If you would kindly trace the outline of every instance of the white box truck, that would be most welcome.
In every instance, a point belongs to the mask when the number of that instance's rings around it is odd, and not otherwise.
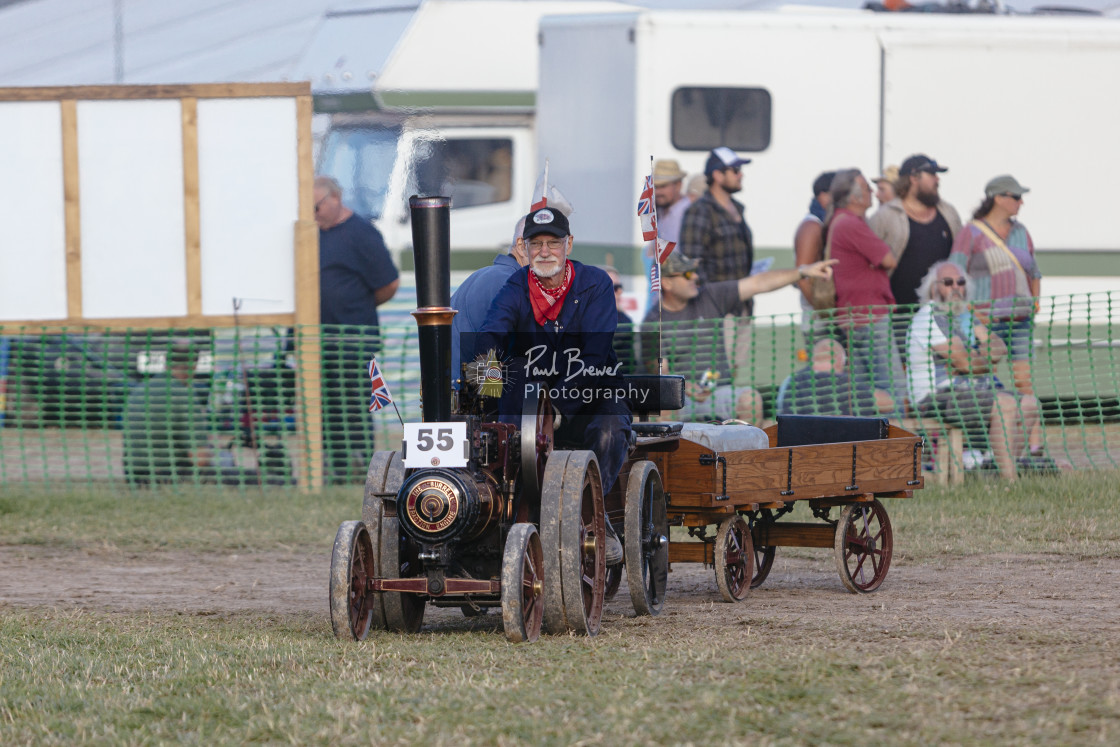
[[[652,11],[542,19],[537,118],[538,163],[549,157],[553,179],[574,203],[573,234],[593,260],[608,256],[628,273],[639,275],[641,235],[634,208],[652,157],[677,159],[688,173],[700,172],[710,148],[725,144],[753,161],[744,170],[743,200],[759,254],[787,252],[811,196],[810,182],[822,171],[855,166],[870,175],[915,153],[927,153],[951,169],[941,178],[941,194],[967,215],[979,204],[984,184],[995,174],[1012,173],[1032,190],[1021,215],[1041,252],[1075,260],[1064,273],[1120,276],[1120,228],[1111,220],[1120,155],[1116,130],[1120,109],[1120,19],[1102,18],[878,13],[816,10],[782,12]],[[1116,278],[1100,277],[1085,284],[1044,281],[1044,294],[1115,288]],[[759,303],[758,314],[795,312],[796,296],[790,290]],[[635,277],[630,290],[644,296],[644,285]]]

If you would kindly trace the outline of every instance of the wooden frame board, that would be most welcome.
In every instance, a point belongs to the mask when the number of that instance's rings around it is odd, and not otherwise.
[[[30,223],[8,229],[12,239],[0,247],[0,269],[24,273],[5,306],[0,301],[0,331],[7,334],[46,333],[67,330],[177,329],[259,325],[318,325],[318,231],[313,216],[312,103],[309,83],[224,83],[220,84],[0,88],[0,117],[52,119],[34,128],[16,122],[33,142],[23,150],[40,153],[38,167],[16,161],[12,151],[0,150],[0,165],[36,175],[26,182],[49,197],[57,236]],[[300,479],[305,487],[322,485],[321,414],[307,403],[320,401],[319,344],[317,335],[297,335],[302,375],[298,378],[300,423],[307,440],[308,464]],[[261,211],[225,209],[221,206],[245,191],[256,175],[256,201],[271,208],[260,225],[252,225]],[[247,304],[235,319],[232,300],[243,286]],[[257,127],[255,133],[238,132],[239,127]]]

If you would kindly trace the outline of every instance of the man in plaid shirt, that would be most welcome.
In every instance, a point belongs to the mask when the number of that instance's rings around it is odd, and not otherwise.
[[[711,151],[705,166],[708,189],[686,212],[682,224],[679,247],[682,254],[699,260],[701,276],[708,282],[735,280],[750,275],[753,259],[753,238],[744,216],[744,206],[731,196],[742,189],[741,166],[750,162],[726,147],[719,147]],[[742,304],[739,315],[749,316],[752,307],[749,301]]]

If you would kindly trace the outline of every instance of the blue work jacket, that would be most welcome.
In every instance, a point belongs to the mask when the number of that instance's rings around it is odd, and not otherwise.
[[[612,280],[603,270],[573,261],[574,277],[558,318],[541,325],[534,318],[529,295],[529,268],[522,268],[513,273],[494,299],[476,342],[475,352],[497,351],[504,364],[504,386],[501,408],[502,419],[520,415],[526,383],[539,382],[547,386],[554,404],[563,416],[570,419],[586,407],[594,408],[604,402],[625,402],[625,391],[618,360],[612,344],[617,322],[617,313]]]

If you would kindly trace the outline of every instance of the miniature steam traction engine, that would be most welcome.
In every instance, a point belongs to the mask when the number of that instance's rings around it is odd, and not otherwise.
[[[488,422],[483,413],[483,396],[465,385],[454,409],[451,382],[451,327],[449,253],[449,200],[437,197],[411,200],[419,307],[415,314],[419,331],[423,424],[405,424],[404,452],[378,452],[370,462],[361,520],[342,523],[333,551],[330,590],[332,625],[337,636],[363,639],[371,628],[413,632],[420,628],[426,604],[461,607],[466,615],[500,605],[507,637],[515,641],[534,641],[544,625],[551,632],[573,631],[594,636],[598,631],[607,584],[604,499],[598,468],[593,452],[555,450],[553,442],[553,411],[546,392],[538,389],[527,395],[520,424]],[[628,543],[628,562],[656,582],[644,584],[652,600],[644,611],[657,611],[664,596],[664,572],[650,574],[649,565],[664,556],[668,540],[653,527],[652,499],[660,493],[650,488],[649,464],[642,480],[647,494],[633,503],[646,514],[631,520],[635,540]]]
[[[647,422],[649,414],[682,408],[685,381],[679,376],[626,376],[627,387],[641,396],[630,396],[635,438],[614,488],[605,496],[593,452],[563,450],[553,443],[554,410],[544,389],[528,390],[519,424],[492,422],[483,391],[464,385],[453,407],[451,347],[449,200],[443,197],[413,198],[411,203],[417,282],[423,423],[406,424],[402,452],[377,452],[369,464],[361,520],[343,522],[335,538],[330,579],[330,611],[335,635],[362,640],[371,629],[410,632],[420,629],[426,605],[457,606],[469,615],[500,605],[506,637],[513,641],[534,641],[542,631],[597,634],[605,601],[618,590],[624,573],[636,613],[658,615],[664,603],[670,562],[701,562],[714,568],[719,592],[729,602],[740,601],[768,575],[778,546],[832,547],[843,585],[853,592],[873,592],[888,574],[894,534],[879,497],[906,498],[923,485],[920,438],[877,418],[784,417],[764,431],[749,425]],[[606,567],[606,521],[622,528],[623,564]],[[818,522],[779,521],[804,500]],[[669,525],[681,527],[677,541],[669,542]]]

